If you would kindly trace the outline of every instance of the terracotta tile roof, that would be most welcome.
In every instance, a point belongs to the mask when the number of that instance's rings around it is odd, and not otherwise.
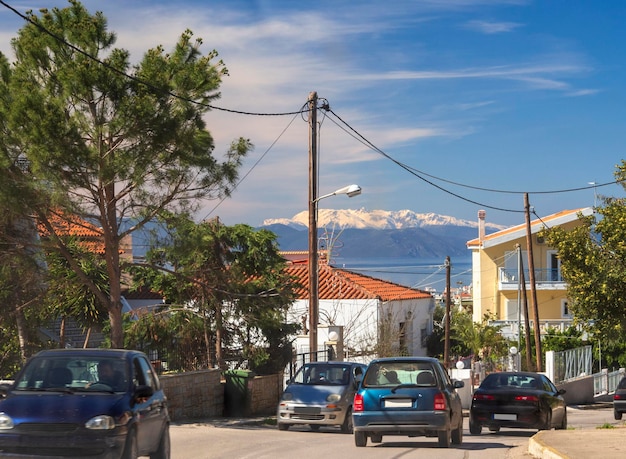
[[[432,298],[431,294],[427,292],[345,270],[322,263],[319,266],[319,299],[377,299],[384,301]],[[296,290],[297,299],[307,299],[309,293],[308,264],[295,264],[287,267],[286,271],[296,278],[301,287]]]
[[[78,217],[74,216],[67,217],[61,214],[52,213],[47,217],[58,235],[67,235],[74,236],[79,240],[82,247],[93,253],[101,254],[105,254],[104,243],[101,230],[96,226]],[[48,230],[40,223],[38,226],[40,236],[45,238],[49,235]]]

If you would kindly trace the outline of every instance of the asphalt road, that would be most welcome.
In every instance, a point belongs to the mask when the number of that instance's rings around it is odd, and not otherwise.
[[[287,432],[279,431],[275,426],[262,423],[252,424],[233,422],[221,419],[202,422],[174,425],[171,430],[172,442],[172,459],[255,458],[307,458],[311,457],[327,459],[359,457],[364,459],[375,458],[499,459],[531,458],[527,452],[529,439],[536,434],[537,430],[503,429],[497,434],[486,432],[479,436],[470,436],[466,418],[463,445],[446,449],[437,448],[437,438],[385,437],[382,444],[369,444],[366,448],[356,448],[352,435],[341,434],[338,430],[322,428],[319,432],[313,432],[306,426],[292,428]],[[615,425],[623,423],[613,419],[612,409],[585,410],[569,407],[568,412],[569,429],[595,429],[606,424]]]

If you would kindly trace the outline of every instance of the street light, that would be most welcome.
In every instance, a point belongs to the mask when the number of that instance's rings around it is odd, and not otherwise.
[[[323,199],[340,194],[345,194],[350,198],[361,194],[361,190],[360,186],[353,184],[339,189],[331,193],[319,197],[315,197],[315,193],[311,193],[311,198],[309,204],[309,241],[308,239],[309,252],[309,343],[310,361],[317,361],[317,353],[319,309],[319,300],[318,293],[319,289],[318,266],[317,227],[317,203]]]

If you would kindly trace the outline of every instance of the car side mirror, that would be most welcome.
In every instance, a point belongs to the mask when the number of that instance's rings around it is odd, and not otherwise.
[[[146,399],[151,397],[154,393],[154,391],[152,387],[147,385],[139,385],[141,386],[137,386],[134,392],[134,400],[140,403]]]
[[[564,389],[559,389],[557,392],[558,395],[562,395],[566,393],[566,390]]]
[[[453,388],[456,389],[463,388],[464,386],[464,381],[460,380],[453,380]]]
[[[5,383],[1,383],[0,386],[0,398],[5,398],[7,395],[11,387],[11,384]]]

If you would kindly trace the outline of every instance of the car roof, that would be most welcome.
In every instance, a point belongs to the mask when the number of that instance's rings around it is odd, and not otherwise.
[[[372,360],[370,363],[393,362],[422,362],[435,363],[440,361],[436,358],[430,357],[418,357],[420,356],[408,357],[405,356],[401,357],[383,357]]]
[[[508,371],[504,371],[502,372],[497,372],[491,373],[486,376],[495,375],[512,376],[533,377],[541,377],[542,375],[541,373],[531,372],[524,372]]]
[[[343,366],[348,365],[360,365],[365,366],[365,364],[358,363],[354,362],[344,361],[318,361],[314,362],[308,362],[304,365],[312,366],[321,365],[327,366],[328,365],[339,365]]]
[[[54,349],[42,350],[32,357],[90,357],[88,356],[94,357],[101,356],[99,357],[128,358],[129,356],[140,355],[145,355],[140,351],[135,350],[119,349],[87,348],[67,348],[63,349]]]

